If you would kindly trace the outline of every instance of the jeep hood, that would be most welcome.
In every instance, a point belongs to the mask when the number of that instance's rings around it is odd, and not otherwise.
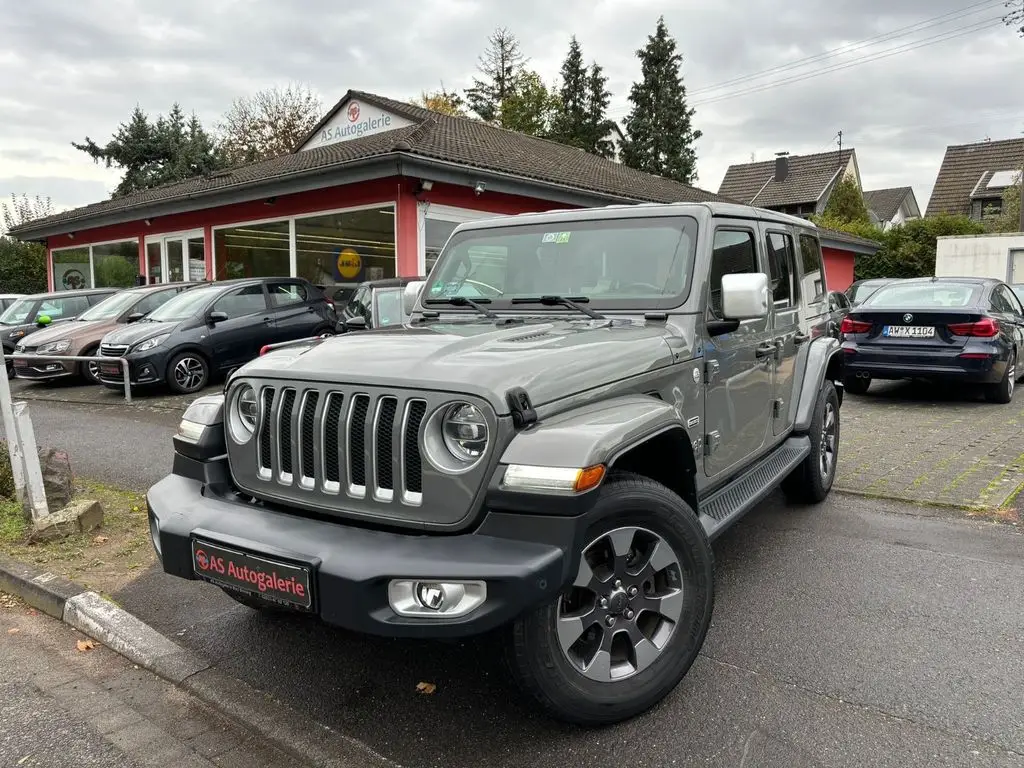
[[[496,327],[493,323],[453,323],[349,333],[313,345],[279,349],[244,366],[236,375],[364,385],[398,389],[409,388],[472,394],[487,399],[500,415],[508,412],[505,396],[510,387],[524,387],[535,407],[576,393],[666,366],[674,360],[665,326],[628,323],[556,321]]]

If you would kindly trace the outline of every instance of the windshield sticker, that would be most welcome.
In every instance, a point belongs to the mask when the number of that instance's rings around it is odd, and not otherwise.
[[[569,232],[557,232],[553,233],[545,233],[542,238],[542,243],[565,243],[569,242],[571,233]]]

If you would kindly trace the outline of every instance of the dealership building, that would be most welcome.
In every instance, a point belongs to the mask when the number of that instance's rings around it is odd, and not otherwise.
[[[351,283],[377,278],[426,275],[451,231],[461,222],[503,214],[616,204],[725,200],[718,195],[628,168],[574,148],[362,92],[349,91],[294,152],[273,159],[115,198],[29,222],[10,231],[17,238],[42,242],[47,247],[49,284],[52,290],[133,285],[142,283],[263,276],[298,276],[316,283]],[[844,290],[851,280],[856,253],[873,253],[879,245],[840,232],[820,231],[830,290]]]

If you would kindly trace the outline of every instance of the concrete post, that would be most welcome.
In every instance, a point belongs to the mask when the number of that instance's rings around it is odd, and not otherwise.
[[[27,404],[22,401],[13,404],[14,418],[18,436],[23,452],[27,497],[33,523],[40,523],[49,513],[44,484],[37,446]]]
[[[18,438],[18,434],[15,420],[9,381],[6,374],[6,360],[0,345],[0,363],[3,363],[4,371],[0,375],[0,417],[2,417],[12,470],[15,487],[17,501],[23,504],[25,495],[25,481],[24,460],[21,442]]]

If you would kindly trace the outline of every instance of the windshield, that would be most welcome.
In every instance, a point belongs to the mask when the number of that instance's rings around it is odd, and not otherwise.
[[[922,308],[961,308],[974,305],[981,290],[980,286],[966,283],[940,282],[922,284],[891,285],[880,288],[862,304],[863,308],[883,308],[887,309]]]
[[[181,321],[192,317],[210,301],[223,292],[223,286],[208,286],[200,288],[196,288],[180,293],[150,313],[144,320],[159,322]]]
[[[568,221],[547,224],[511,225],[464,231],[452,236],[430,275],[424,303],[442,303],[453,297],[488,300],[497,307],[512,305],[512,299],[553,295],[590,298],[590,306],[627,309],[670,308],[684,302],[689,292],[697,227],[696,221],[689,217],[656,217]]]
[[[885,283],[871,282],[867,282],[852,288],[850,298],[851,303],[859,303],[865,301],[865,299],[880,288]]]
[[[111,319],[118,316],[141,298],[139,293],[128,291],[114,294],[79,315],[78,320],[85,321],[91,321]]]
[[[33,298],[27,298],[19,300],[7,308],[0,316],[0,324],[7,325],[19,325],[25,323],[30,316],[37,300]]]

